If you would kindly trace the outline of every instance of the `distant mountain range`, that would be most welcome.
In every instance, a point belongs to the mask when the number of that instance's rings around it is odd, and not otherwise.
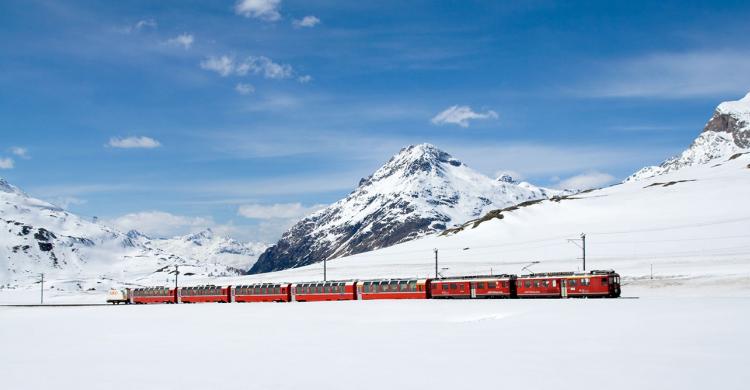
[[[0,179],[0,286],[10,287],[28,284],[39,278],[39,274],[45,273],[48,280],[58,280],[57,287],[63,289],[81,289],[96,288],[97,280],[127,280],[135,284],[142,278],[165,281],[172,277],[174,264],[180,264],[182,273],[187,276],[234,275],[250,266],[266,246],[262,244],[244,243],[216,235],[209,230],[195,234],[169,239],[152,239],[137,231],[124,233],[105,225],[82,218],[48,202],[33,198],[3,179]]]
[[[447,153],[430,144],[418,144],[404,148],[370,176],[361,180],[357,188],[345,198],[303,219],[283,234],[282,238],[262,254],[249,273],[260,273],[302,266],[328,259],[364,252],[392,245],[444,230],[449,227],[479,216],[493,209],[501,208],[531,200],[544,199],[571,192],[537,187],[528,183],[518,183],[507,175],[495,180],[473,170]]]

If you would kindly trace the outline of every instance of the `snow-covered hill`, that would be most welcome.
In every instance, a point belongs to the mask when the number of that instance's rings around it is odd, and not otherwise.
[[[696,138],[691,146],[680,154],[667,160],[658,166],[651,166],[643,168],[626,179],[626,182],[641,180],[677,170],[685,167],[708,163],[714,160],[730,157],[735,154],[750,151],[750,92],[745,97],[737,101],[729,101],[721,103],[705,126],[703,132]]]
[[[357,188],[345,198],[303,219],[286,232],[277,244],[267,249],[251,269],[249,273],[259,273],[301,266],[329,259],[363,252],[385,247],[443,230],[451,226],[482,215],[490,210],[524,202],[558,195],[563,192],[536,187],[528,183],[517,183],[507,176],[494,180],[471,169],[447,153],[428,143],[406,147],[370,176],[361,180]]]
[[[0,178],[0,287],[28,286],[36,281],[41,273],[59,290],[72,290],[105,289],[111,284],[144,282],[150,284],[156,281],[163,283],[173,277],[173,265],[180,265],[182,274],[187,278],[214,275],[228,275],[235,274],[249,266],[264,247],[250,244],[241,244],[233,240],[214,235],[209,231],[196,235],[164,240],[153,240],[136,231],[124,233],[105,225],[82,218],[50,203],[30,197],[18,188]]]

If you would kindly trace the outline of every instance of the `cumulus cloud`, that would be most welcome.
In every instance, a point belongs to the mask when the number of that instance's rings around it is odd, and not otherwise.
[[[115,137],[111,138],[108,143],[108,146],[116,148],[142,148],[149,149],[156,148],[161,146],[160,142],[152,138],[144,136],[134,136],[125,138]]]
[[[4,158],[0,157],[0,169],[10,169],[14,168],[14,160],[11,158]]]
[[[294,71],[291,65],[285,64],[277,63],[264,56],[250,56],[243,60],[238,61],[231,57],[225,55],[218,57],[211,56],[200,63],[201,68],[215,72],[224,77],[231,75],[244,76],[248,74],[256,74],[268,79],[285,79],[294,76]]]
[[[225,77],[233,73],[235,67],[234,60],[227,56],[223,56],[217,57],[211,56],[200,63],[200,67],[205,70],[213,71],[219,74],[220,76]]]
[[[28,149],[24,147],[15,146],[10,148],[10,152],[16,156],[26,159],[29,159],[30,157],[28,154]]]
[[[167,40],[166,43],[173,46],[180,46],[186,50],[190,49],[194,41],[194,36],[191,34],[184,33],[172,38]]]
[[[307,15],[309,16],[306,16],[301,19],[296,19],[292,22],[294,26],[299,28],[306,27],[313,27],[320,23],[320,19],[315,16],[311,15]]]
[[[609,174],[595,171],[584,173],[562,180],[555,186],[560,189],[587,190],[587,189],[598,188],[612,183],[615,181],[615,177]]]
[[[147,28],[156,28],[157,24],[156,20],[152,19],[144,19],[138,21],[134,24],[118,28],[117,30],[121,32],[126,34],[135,33]]]
[[[496,112],[489,110],[483,113],[474,112],[469,106],[462,106],[454,105],[437,114],[437,115],[430,120],[434,125],[454,124],[465,128],[469,127],[470,120],[491,119],[499,118]]]
[[[301,203],[285,203],[283,204],[274,204],[270,205],[256,204],[249,204],[240,206],[238,210],[238,214],[244,217],[254,219],[299,219],[325,207],[325,205],[315,205],[308,207],[303,206]]]
[[[267,21],[276,21],[282,18],[278,9],[282,0],[240,0],[235,5],[235,10],[236,14],[249,18],[254,18]]]
[[[66,196],[64,197],[59,197],[51,199],[52,203],[64,209],[68,209],[71,205],[79,205],[87,203],[86,200],[71,196]]]
[[[254,86],[250,84],[243,83],[239,83],[235,86],[235,90],[240,94],[243,95],[247,95],[253,93],[255,90]]]

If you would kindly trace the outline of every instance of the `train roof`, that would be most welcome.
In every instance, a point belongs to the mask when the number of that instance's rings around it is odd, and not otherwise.
[[[590,270],[592,271],[578,272],[556,272],[538,273],[534,273],[518,276],[521,277],[529,278],[540,277],[568,276],[591,276],[614,275],[619,275],[613,270]]]
[[[460,281],[482,280],[495,279],[508,279],[513,277],[516,275],[508,274],[499,274],[495,275],[481,275],[467,276],[445,277],[436,279],[432,279],[433,282]]]

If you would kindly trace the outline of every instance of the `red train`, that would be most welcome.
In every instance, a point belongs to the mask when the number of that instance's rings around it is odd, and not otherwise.
[[[600,297],[615,298],[621,296],[620,275],[611,270],[606,271],[535,273],[521,276],[509,275],[468,276],[436,279],[388,279],[287,283],[260,283],[249,285],[227,286],[216,286],[210,285],[178,288],[154,287],[128,289],[109,295],[123,297],[124,303],[147,304],[157,303],[242,302],[289,302],[394,299],[469,299],[492,298],[557,298],[580,297],[589,298]]]

